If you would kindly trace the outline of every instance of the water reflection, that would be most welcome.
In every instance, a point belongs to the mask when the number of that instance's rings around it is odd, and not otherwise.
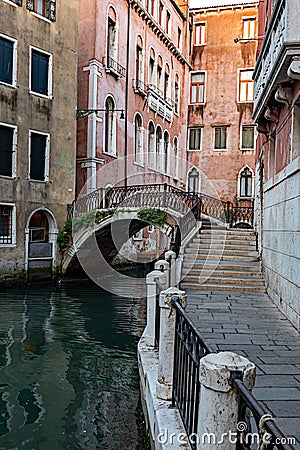
[[[145,299],[123,298],[110,294],[90,284],[81,282],[58,289],[36,286],[25,291],[13,290],[0,294],[0,449],[39,449],[44,450],[73,449],[143,449],[135,415],[139,395],[136,356],[136,345],[145,323]],[[145,289],[142,280],[139,286],[135,280],[134,289]]]

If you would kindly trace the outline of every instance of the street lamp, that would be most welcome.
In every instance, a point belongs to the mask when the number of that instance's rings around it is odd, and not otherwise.
[[[82,118],[94,113],[99,112],[121,112],[120,116],[120,120],[124,120],[125,118],[125,110],[123,109],[111,109],[99,108],[97,109],[77,109],[76,112],[76,119]]]
[[[259,36],[255,38],[234,38],[234,43],[242,42],[243,43],[248,43],[250,41],[254,41],[262,39],[264,39],[264,36]]]

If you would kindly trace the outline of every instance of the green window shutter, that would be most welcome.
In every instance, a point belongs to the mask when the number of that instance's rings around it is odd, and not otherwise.
[[[44,181],[45,179],[45,168],[46,146],[47,138],[45,135],[41,135],[36,133],[31,133],[31,142],[30,165],[30,179]]]
[[[10,84],[12,84],[13,64],[13,53],[14,45],[12,41],[6,39],[1,37],[0,40],[0,81]]]
[[[12,127],[0,126],[0,175],[5,176],[12,177],[12,164],[13,144],[13,135],[14,131]]]
[[[56,21],[56,0],[47,0],[46,3],[46,16],[49,20],[54,21]]]

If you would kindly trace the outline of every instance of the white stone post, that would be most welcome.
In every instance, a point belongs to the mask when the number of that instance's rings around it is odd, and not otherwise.
[[[176,254],[174,251],[170,250],[165,253],[165,259],[170,261],[169,264],[170,264],[169,277],[169,286],[171,287],[175,287],[176,285],[176,266],[175,262],[176,258]]]
[[[155,263],[154,268],[155,270],[159,270],[165,273],[166,275],[166,279],[167,285],[166,283],[166,288],[170,287],[169,281],[170,283],[169,276],[169,270],[170,266],[168,262],[165,260],[159,260]]]
[[[221,352],[217,354],[213,353],[209,354],[201,359],[200,364],[200,381],[201,385],[197,435],[198,437],[197,450],[236,450],[238,414],[238,394],[237,390],[230,382],[230,371],[242,371],[242,381],[248,389],[252,389],[255,382],[255,365],[246,358],[231,352]]]
[[[158,378],[156,389],[157,398],[158,397],[164,400],[172,400],[174,358],[175,326],[176,314],[175,308],[171,305],[171,300],[174,296],[178,297],[179,302],[184,309],[186,305],[186,293],[174,287],[170,287],[169,289],[161,292],[159,301],[160,309],[160,328],[159,351]]]
[[[157,285],[156,281],[157,279],[164,289],[167,287],[167,274],[159,270],[155,270],[146,275],[147,297],[147,322],[144,334],[145,343],[150,346],[155,346],[155,329],[156,309],[156,305]]]

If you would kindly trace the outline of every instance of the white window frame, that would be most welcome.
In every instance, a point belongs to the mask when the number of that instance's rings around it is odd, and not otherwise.
[[[240,171],[238,177],[238,184],[237,189],[238,195],[237,200],[250,200],[254,198],[254,186],[255,182],[254,173],[252,169],[247,165],[245,165]],[[252,175],[251,188],[251,196],[241,196],[241,176],[242,172],[246,169],[249,169]]]
[[[176,73],[174,79],[174,109],[173,107],[174,112],[178,117],[180,113],[180,79],[179,74]],[[176,75],[178,78],[178,100],[177,105],[178,107],[176,112],[176,105],[175,101],[176,97],[175,93],[176,91],[175,87],[176,83]]]
[[[52,99],[53,97],[52,93],[53,83],[53,76],[52,72],[53,68],[53,56],[52,54],[37,47],[31,46],[30,44],[29,49],[29,93],[40,97]],[[49,57],[48,68],[48,95],[42,94],[32,90],[31,86],[32,86],[31,72],[32,64],[32,50],[34,50],[44,54],[48,56]]]
[[[0,84],[16,88],[17,86],[17,57],[18,53],[17,49],[18,41],[15,39],[11,37],[4,34],[0,33],[0,37],[13,42],[13,63],[12,78],[12,82],[11,84],[0,80]],[[15,3],[14,6],[17,6]]]
[[[205,70],[199,70],[195,71],[191,71],[190,73],[189,88],[189,105],[193,106],[194,105],[205,105],[206,103],[207,82],[207,71]],[[192,75],[196,74],[200,74],[198,73],[204,74],[204,89],[203,102],[194,102],[190,101],[192,100]]]
[[[0,125],[3,126],[14,129],[13,134],[12,153],[12,173],[11,177],[3,176],[5,175],[0,175],[1,178],[16,178],[17,164],[17,139],[18,131],[17,126],[1,122],[0,121]]]
[[[28,180],[33,181],[39,183],[45,183],[49,181],[49,171],[50,163],[49,165],[50,157],[50,134],[36,130],[30,129],[29,132],[29,150],[28,171]],[[41,135],[46,136],[45,160],[44,176],[44,180],[36,180],[30,177],[30,171],[31,151],[31,135],[32,133]]]
[[[115,111],[116,107],[116,103],[114,98],[110,95],[106,97],[104,104],[104,114],[106,114],[106,102],[108,98],[112,100],[114,108],[113,107],[114,111],[112,115],[112,134],[110,139],[111,147],[112,151],[107,151],[105,150],[106,146],[105,147],[106,141],[106,117],[103,121],[103,154],[105,154],[113,157],[117,157],[117,148],[116,144],[117,140],[117,112]],[[110,147],[109,145],[108,148]]]
[[[237,102],[240,103],[253,103],[254,101],[254,80],[252,80],[253,97],[252,100],[247,99],[243,100],[241,98],[241,73],[244,72],[252,72],[253,75],[254,69],[255,68],[240,68],[238,69],[237,86]]]
[[[143,119],[141,115],[142,114],[136,113],[134,117],[133,128],[134,126],[134,163],[135,165],[144,166],[143,141],[144,139],[144,134]],[[141,121],[141,126],[139,131],[136,130],[136,121],[138,116],[140,117]],[[138,140],[135,139],[138,137]]]
[[[173,140],[173,144],[174,160],[174,168],[173,179],[174,177],[177,181],[179,178],[179,140],[178,136],[175,136]],[[175,140],[177,143],[177,148],[175,145]]]
[[[164,26],[166,34],[170,37],[171,37],[172,21],[172,16],[171,11],[167,8],[165,6],[165,26]],[[168,27],[168,31],[167,28],[167,13],[169,13],[169,18]]]
[[[149,169],[156,170],[156,131],[154,121],[150,120],[147,127],[147,166]],[[154,133],[150,135],[153,137],[151,139],[149,138],[150,134],[149,131],[150,124],[151,122],[153,127]],[[149,144],[151,144],[151,148],[150,146]]]
[[[255,150],[256,146],[256,126],[253,124],[241,124],[240,129],[240,150],[243,151],[252,150],[250,151]],[[253,128],[253,148],[244,148],[242,147],[243,129],[245,128]]]
[[[11,247],[15,247],[16,245],[16,205],[13,203],[0,202],[0,206],[7,206],[12,207],[12,217],[11,215],[12,223],[12,228],[11,226],[12,234],[12,242],[8,244],[6,243],[1,243],[1,239],[0,240],[0,247],[5,248]]]
[[[195,36],[193,44],[195,46],[199,46],[206,45],[206,34],[207,22],[205,21],[194,22],[194,30]],[[203,26],[204,30],[204,37],[202,32],[201,30],[199,35],[200,39],[199,42],[195,39],[197,38],[196,29],[198,27],[200,27],[200,31],[201,29]],[[203,40],[202,42],[202,38],[203,36]]]
[[[257,19],[257,17],[255,16],[244,16],[246,17],[242,17],[242,39],[251,39],[256,38]],[[253,36],[251,32],[250,35],[251,36],[246,36],[245,31],[245,23],[247,22],[253,22],[254,24]]]
[[[199,126],[194,126],[196,127],[189,127],[188,130],[188,151],[191,152],[195,152],[200,151],[202,150],[203,134],[203,127]],[[190,131],[193,130],[200,130],[200,148],[198,149],[191,149],[190,146]]]

